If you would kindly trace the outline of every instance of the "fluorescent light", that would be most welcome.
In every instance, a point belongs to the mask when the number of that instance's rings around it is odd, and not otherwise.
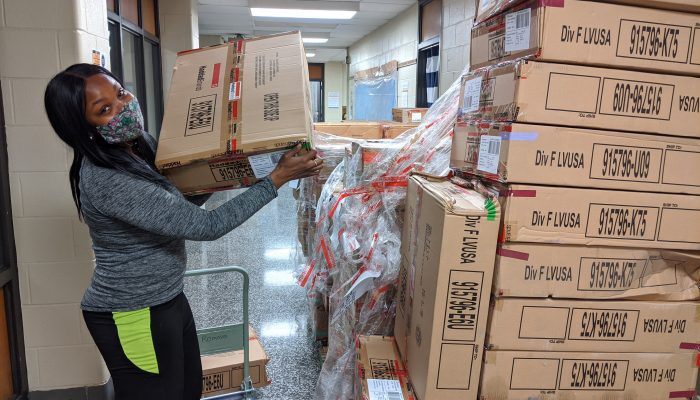
[[[329,39],[327,38],[305,38],[303,37],[302,39],[304,43],[324,43],[328,42]]]
[[[297,324],[294,322],[279,321],[281,322],[270,322],[263,325],[261,329],[261,336],[266,337],[282,337],[297,336]]]
[[[265,250],[264,256],[266,259],[279,260],[288,260],[291,256],[293,249],[289,247],[284,248],[273,248]]]
[[[316,54],[314,53],[306,53],[306,57],[309,58],[315,57]]]
[[[356,13],[356,11],[335,10],[315,10],[295,9],[273,8],[251,8],[252,17],[264,17],[287,18],[314,19],[352,19]]]

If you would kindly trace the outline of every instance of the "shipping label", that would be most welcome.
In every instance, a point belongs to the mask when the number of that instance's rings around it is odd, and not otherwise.
[[[560,390],[612,391],[624,391],[629,367],[629,361],[625,360],[596,360],[574,359],[563,359],[562,363],[559,386]]]
[[[642,59],[678,63],[688,64],[692,38],[692,27],[666,24],[654,22],[621,19],[620,24],[616,54],[619,57]]]
[[[504,48],[506,52],[511,52],[525,50],[530,47],[530,33],[531,9],[527,8],[522,10],[506,14],[505,17],[505,37]]]
[[[636,310],[586,309],[588,308],[573,308],[568,338],[572,340],[615,341],[626,341],[631,342],[635,340],[637,327],[640,311]]]
[[[463,112],[466,113],[474,112],[479,110],[479,104],[482,91],[482,77],[477,76],[466,82],[464,90],[463,103]]]
[[[449,281],[445,310],[445,317],[443,327],[443,340],[448,341],[467,341],[472,342],[476,340],[476,335],[478,324],[478,319],[483,286],[484,273],[479,271],[467,271],[451,270],[448,277]]]
[[[286,151],[278,151],[274,152],[251,156],[248,157],[252,171],[253,171],[256,178],[261,179],[269,175],[275,168],[281,159],[285,152]]]
[[[214,162],[209,164],[210,169],[216,182],[234,181],[253,177],[254,174],[250,164],[246,159],[235,159],[219,162]]]
[[[646,207],[625,205],[605,204],[592,203],[589,207],[588,221],[586,229],[586,237],[653,241],[656,237],[656,229],[659,216],[659,207]]]
[[[495,136],[483,135],[481,137],[478,155],[477,170],[497,175],[500,162],[501,140],[501,136]]]
[[[582,257],[580,263],[578,285],[578,291],[591,291],[596,292],[621,291],[640,288],[641,284],[641,278],[646,265],[646,259],[604,258],[594,258]]]
[[[600,108],[600,113],[613,116],[622,116],[662,120],[670,120],[675,86],[661,83],[604,78],[602,86],[602,92]]]
[[[661,174],[661,166],[663,162],[663,149],[631,146],[620,146],[595,143],[593,146],[593,150],[590,175],[591,179],[623,181],[659,183]]]
[[[367,379],[369,400],[404,400],[402,393],[401,383],[395,379]]]

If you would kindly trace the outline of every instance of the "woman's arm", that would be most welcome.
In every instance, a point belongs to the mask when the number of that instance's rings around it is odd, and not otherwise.
[[[81,175],[81,187],[91,205],[104,214],[148,231],[161,235],[200,241],[217,239],[240,225],[277,196],[277,190],[269,177],[214,210],[204,210],[182,197],[171,193],[161,186],[115,170],[92,166],[92,168],[84,168]]]

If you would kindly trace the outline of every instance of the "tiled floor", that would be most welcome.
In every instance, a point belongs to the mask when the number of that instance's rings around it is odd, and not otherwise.
[[[319,352],[308,325],[309,311],[304,290],[296,284],[294,254],[296,247],[296,210],[290,187],[285,186],[280,192],[278,197],[245,223],[221,239],[211,242],[187,242],[188,269],[208,268],[235,265],[246,268],[250,275],[250,319],[269,357],[268,373],[273,383],[261,391],[263,399],[292,399],[296,400],[311,399],[320,369]],[[186,292],[192,306],[198,328],[204,328],[240,322],[241,318],[240,278],[231,273],[218,275],[186,278]],[[206,208],[213,208],[242,192],[237,190],[215,194],[206,204]]]

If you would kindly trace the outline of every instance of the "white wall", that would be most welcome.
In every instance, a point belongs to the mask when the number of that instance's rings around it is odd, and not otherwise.
[[[199,47],[199,34],[197,0],[168,0],[167,4],[161,4],[159,11],[160,31],[161,35],[160,39],[162,62],[164,99],[166,103],[172,76],[172,69],[175,64],[177,52]]]
[[[369,34],[351,46],[348,51],[351,61],[348,71],[348,104],[352,105],[353,87],[352,75],[359,71],[380,66],[392,60],[403,62],[416,59],[418,38],[418,5],[416,4],[397,16],[387,23]],[[401,88],[407,84],[409,89],[408,100],[408,107],[415,107],[416,69],[415,64],[410,66],[399,69],[397,81],[398,90],[396,104],[399,104]]]
[[[325,96],[324,103],[324,110],[325,122],[338,122],[342,120],[342,106],[347,105],[345,89],[345,82],[347,74],[347,67],[345,63],[341,62],[329,62],[324,64],[324,92]],[[330,92],[337,92],[340,96],[340,108],[329,108],[329,104],[328,100]]]
[[[470,34],[476,10],[476,0],[443,0],[442,31],[440,46],[440,64],[439,87],[440,94],[444,93],[456,79],[460,77],[463,70],[469,64]]]
[[[30,391],[98,385],[108,381],[108,373],[82,319],[79,302],[92,274],[94,257],[87,229],[79,220],[71,197],[68,176],[72,155],[51,129],[43,107],[43,96],[46,85],[53,75],[74,63],[91,61],[93,48],[99,50],[109,62],[109,47],[106,6],[104,0],[0,0],[0,70],[8,146],[10,187],[18,263],[29,385]]]

